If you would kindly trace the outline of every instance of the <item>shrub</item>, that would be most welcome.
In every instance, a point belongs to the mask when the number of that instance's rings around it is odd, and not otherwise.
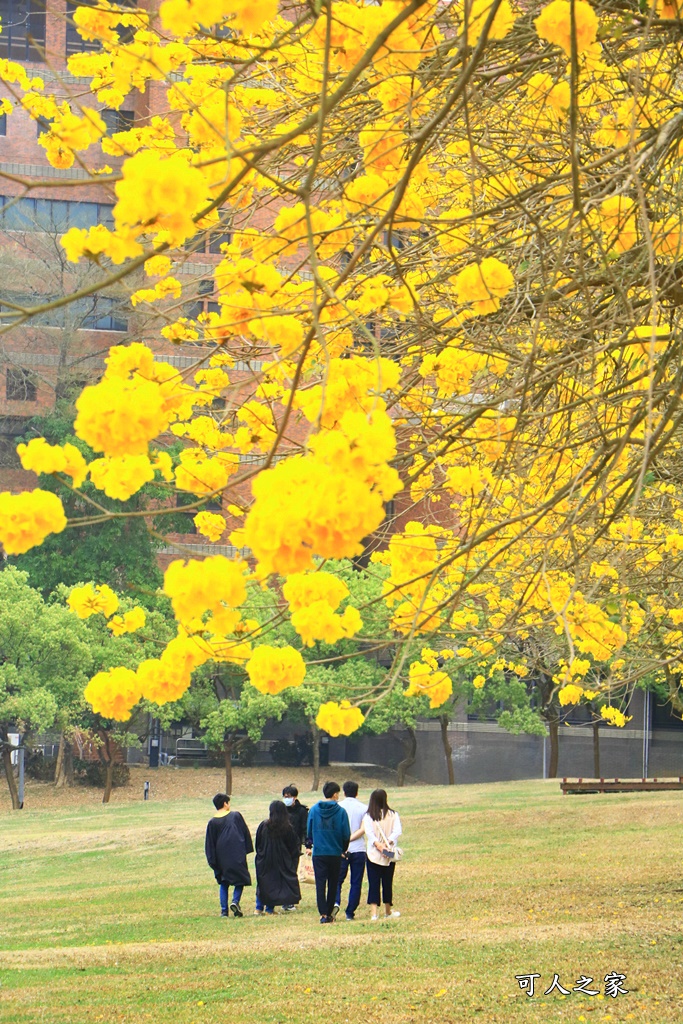
[[[56,758],[52,757],[45,757],[41,751],[27,751],[25,755],[25,772],[26,776],[37,781],[48,782],[54,781],[56,765]]]
[[[106,781],[106,766],[100,761],[87,761],[79,759],[74,759],[74,775],[82,784],[104,789]],[[115,763],[113,771],[113,787],[118,788],[128,785],[130,778],[130,772],[127,764]]]
[[[298,736],[293,740],[281,739],[275,742],[271,748],[271,756],[276,765],[296,767],[312,764],[313,756],[312,740],[307,736]]]

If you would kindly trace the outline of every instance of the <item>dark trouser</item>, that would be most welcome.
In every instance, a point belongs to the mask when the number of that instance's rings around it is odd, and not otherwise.
[[[393,879],[396,864],[392,862],[388,865],[379,865],[367,859],[368,890],[368,904],[378,905],[382,902],[391,905],[393,901]],[[380,901],[380,883],[382,891],[382,898]]]
[[[365,870],[366,856],[365,852],[353,852],[348,854],[346,858],[342,858],[336,900],[337,905],[341,905],[341,889],[350,868],[350,884],[346,914],[347,918],[353,916],[360,902],[362,883]]]
[[[227,913],[229,900],[229,886],[224,883],[220,883],[219,894],[220,905],[222,911]],[[240,885],[238,886],[234,886],[233,893],[233,898],[232,902],[239,905],[244,887]]]
[[[316,889],[317,905],[320,916],[331,916],[334,907],[341,865],[342,856],[319,856],[313,855],[312,859],[316,883]]]

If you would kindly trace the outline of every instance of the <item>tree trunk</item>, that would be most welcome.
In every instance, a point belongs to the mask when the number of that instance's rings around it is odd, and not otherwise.
[[[315,792],[319,789],[320,781],[320,736],[319,729],[313,721],[310,726],[313,744],[313,749],[312,753],[313,759],[313,770],[312,791]]]
[[[407,727],[408,736],[408,740],[404,742],[405,758],[397,765],[397,787],[403,787],[407,771],[414,763],[416,758],[417,740],[415,730],[411,727]]]
[[[54,779],[56,788],[63,788],[65,781],[63,773],[65,738],[63,730],[60,735],[59,745],[55,768]]]
[[[73,785],[73,745],[61,732],[59,748],[55,770],[55,787],[60,788]]]
[[[550,759],[548,775],[549,778],[556,778],[557,776],[559,757],[559,719],[554,717],[549,720],[550,752]]]
[[[104,745],[99,748],[99,755],[100,759],[105,765],[105,785],[102,803],[109,803],[113,786],[113,778],[114,762],[109,735],[104,731]]]
[[[105,786],[102,803],[109,803],[113,786],[113,778],[114,762],[110,760],[106,763]]]
[[[600,778],[600,757],[599,734],[599,722],[595,721],[592,723],[593,739],[593,749],[594,771],[594,778]]]
[[[14,769],[12,763],[12,752],[6,741],[2,746],[2,759],[11,799],[12,805],[12,809],[21,809],[20,807],[17,784],[14,774]]]
[[[66,786],[71,787],[74,785],[74,746],[72,742],[67,739],[65,747],[64,755],[63,772]]]
[[[454,766],[453,767],[452,753],[453,753],[448,734],[448,727],[450,723],[449,716],[445,714],[440,716],[440,722],[442,742],[445,756],[448,776],[448,785],[455,785]]]
[[[232,769],[233,737],[230,736],[225,738],[224,743],[225,787],[225,791],[228,796],[232,795],[233,778]]]

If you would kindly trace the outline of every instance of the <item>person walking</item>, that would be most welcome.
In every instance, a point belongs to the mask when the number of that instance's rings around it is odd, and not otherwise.
[[[229,917],[229,910],[237,917],[243,917],[240,902],[244,887],[252,884],[247,864],[247,854],[253,852],[253,845],[250,832],[242,815],[238,812],[230,811],[230,796],[220,792],[212,799],[217,812],[208,822],[205,841],[205,851],[207,860],[219,885],[219,895],[222,917]],[[229,904],[229,888],[233,885],[233,898]]]
[[[368,880],[368,902],[372,921],[379,921],[379,903],[384,902],[384,919],[399,918],[401,912],[393,910],[393,882],[396,864],[394,859],[397,841],[402,832],[399,815],[388,806],[386,790],[376,789],[370,795],[367,812],[363,817],[360,828],[350,836],[353,842],[365,833],[367,843],[367,858],[366,865]]]
[[[347,813],[338,803],[340,788],[336,782],[328,781],[323,787],[324,799],[315,804],[309,812],[307,827],[307,846],[312,846],[312,859],[315,876],[317,905],[321,924],[334,923],[333,909],[335,904],[342,857],[348,846],[350,835],[349,819]]]
[[[291,784],[284,787],[282,791],[283,802],[287,808],[295,834],[299,837],[300,845],[302,846],[306,843],[307,827],[307,823],[309,808],[298,801],[298,797],[299,791],[295,784]]]
[[[340,909],[342,885],[350,872],[350,881],[347,905],[345,912],[346,920],[353,920],[360,901],[366,861],[365,843],[362,835],[357,839],[350,841],[346,855],[342,857],[340,873],[335,904],[332,913],[335,918]],[[343,784],[344,799],[339,804],[348,814],[351,833],[357,832],[360,828],[363,817],[367,810],[367,805],[358,799],[358,782],[348,781]]]
[[[292,826],[299,840],[301,856],[301,847],[305,846],[307,830],[308,807],[300,803],[298,799],[298,788],[293,784],[284,787],[282,791],[283,802],[287,808]],[[282,906],[284,913],[293,912],[298,908],[294,904]]]
[[[256,850],[255,865],[257,882],[255,915],[273,914],[275,906],[292,907],[302,900],[297,874],[300,849],[300,842],[292,826],[291,820],[284,802],[275,799],[269,806],[269,818],[261,822],[256,832],[255,843]]]

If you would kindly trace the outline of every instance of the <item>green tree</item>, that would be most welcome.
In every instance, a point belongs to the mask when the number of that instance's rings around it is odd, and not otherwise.
[[[417,750],[417,721],[428,714],[430,701],[425,697],[405,697],[401,688],[395,687],[373,705],[362,727],[363,731],[376,735],[383,735],[395,726],[400,726],[406,733],[406,738],[402,740],[403,756],[397,767],[397,786],[402,787],[405,783],[405,778],[409,769],[415,762]]]
[[[86,625],[61,604],[47,604],[39,592],[28,585],[28,574],[10,566],[0,573],[0,743],[5,774],[14,810],[20,806],[11,760],[12,748],[8,733],[19,731],[29,742],[31,735],[49,728],[77,704],[94,663],[93,651]]]
[[[236,664],[212,662],[197,669],[193,676],[191,687],[177,705],[168,705],[159,710],[162,723],[168,726],[172,721],[185,718],[197,728],[204,730],[204,740],[210,748],[221,752],[224,760],[226,793],[231,794],[233,789],[232,760],[247,739],[255,743],[261,738],[266,723],[271,719],[279,720],[286,709],[285,703],[280,697],[262,694],[249,684],[245,670]]]
[[[167,599],[161,597],[158,608],[146,610],[146,624],[140,630],[117,637],[112,634],[103,615],[97,613],[83,622],[92,656],[92,669],[89,675],[121,665],[134,670],[144,659],[156,657],[175,634],[175,626]],[[83,699],[81,691],[79,704],[73,709],[74,715],[71,724],[89,736],[96,748],[101,762],[105,768],[104,803],[109,802],[113,786],[113,772],[118,749],[138,745],[147,731],[150,715],[158,716],[160,708],[144,700],[133,713],[129,722],[121,723],[96,714]],[[136,603],[129,598],[121,598],[119,612],[124,613]],[[56,591],[55,600],[65,600],[68,589],[63,586]],[[75,619],[74,612],[68,612]]]

